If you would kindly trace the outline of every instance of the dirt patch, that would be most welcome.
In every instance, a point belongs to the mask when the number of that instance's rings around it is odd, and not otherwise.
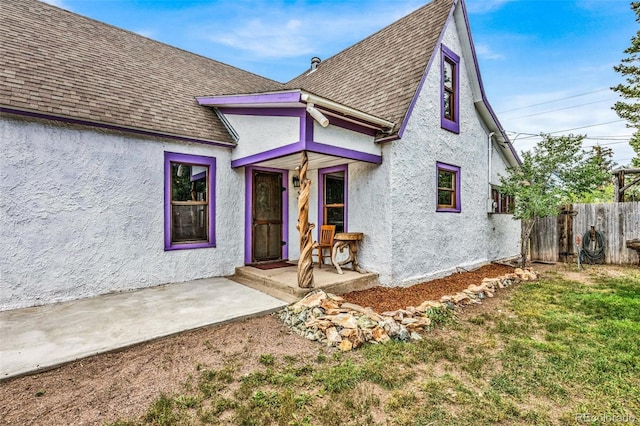
[[[438,301],[443,295],[453,295],[465,289],[472,284],[479,285],[484,278],[494,278],[513,272],[514,268],[505,265],[491,264],[469,272],[457,273],[441,278],[408,287],[376,287],[361,291],[356,291],[341,296],[348,301],[366,307],[370,307],[377,312],[393,311],[411,306],[417,306],[427,300]]]
[[[238,366],[239,374],[248,374],[260,368],[259,357],[263,354],[270,354],[279,359],[290,356],[300,359],[315,359],[320,352],[329,356],[337,350],[305,339],[292,332],[278,319],[269,315],[242,321],[185,332],[178,335],[134,346],[121,351],[93,356],[41,373],[0,382],[0,424],[93,425],[113,421],[119,418],[135,418],[144,414],[152,403],[162,393],[182,392],[189,377],[197,377],[199,368],[217,369],[232,363]],[[348,295],[350,301],[384,310],[415,305],[425,300],[436,299],[443,295],[455,293],[471,284],[481,282],[482,278],[502,275],[512,268],[493,265],[472,272],[457,274],[405,289],[375,289]],[[460,314],[460,319],[496,310],[500,313],[501,305],[517,286],[499,291],[494,298],[487,299],[480,305],[467,306]],[[433,330],[434,336],[446,337],[450,332],[445,328]],[[394,301],[388,304],[378,303],[384,300]],[[358,357],[357,351],[348,356]]]

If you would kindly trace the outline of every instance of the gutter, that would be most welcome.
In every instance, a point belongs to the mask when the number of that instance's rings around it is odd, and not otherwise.
[[[300,98],[302,102],[325,108],[369,123],[374,124],[388,132],[389,132],[394,128],[395,124],[391,122],[343,105],[325,98],[302,92]]]

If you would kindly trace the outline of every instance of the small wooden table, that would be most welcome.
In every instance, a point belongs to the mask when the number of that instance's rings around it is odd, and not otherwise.
[[[343,273],[341,266],[352,262],[352,269],[360,273],[367,273],[360,268],[357,260],[358,244],[363,238],[363,233],[355,232],[348,232],[346,233],[337,233],[334,237],[334,244],[332,249],[331,258],[332,263],[335,267],[339,275]],[[336,258],[338,251],[342,252],[346,248],[350,249],[348,259],[338,262]]]

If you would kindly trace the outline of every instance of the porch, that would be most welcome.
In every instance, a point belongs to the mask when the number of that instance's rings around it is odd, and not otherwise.
[[[377,273],[366,273],[362,274],[348,269],[343,269],[344,274],[338,274],[333,266],[325,265],[320,269],[315,263],[313,267],[314,288],[302,288],[298,286],[297,266],[294,262],[289,266],[263,270],[252,266],[237,267],[235,275],[227,278],[289,303],[299,300],[308,293],[316,289],[321,289],[326,292],[339,295],[354,291],[364,290],[379,285]]]

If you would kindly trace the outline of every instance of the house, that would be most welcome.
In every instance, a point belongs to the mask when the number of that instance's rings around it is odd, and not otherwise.
[[[519,223],[508,214],[508,199],[500,200],[498,175],[520,162],[485,96],[463,0],[436,0],[325,61],[314,58],[310,67],[285,85],[34,0],[6,0],[0,10],[0,144],[1,309],[12,309],[200,278],[232,275],[236,267],[263,261],[298,258],[298,189],[294,186],[303,151],[308,156],[309,222],[335,224],[339,230],[363,232],[358,258],[363,269],[377,273],[382,285],[407,285],[519,253]]]

